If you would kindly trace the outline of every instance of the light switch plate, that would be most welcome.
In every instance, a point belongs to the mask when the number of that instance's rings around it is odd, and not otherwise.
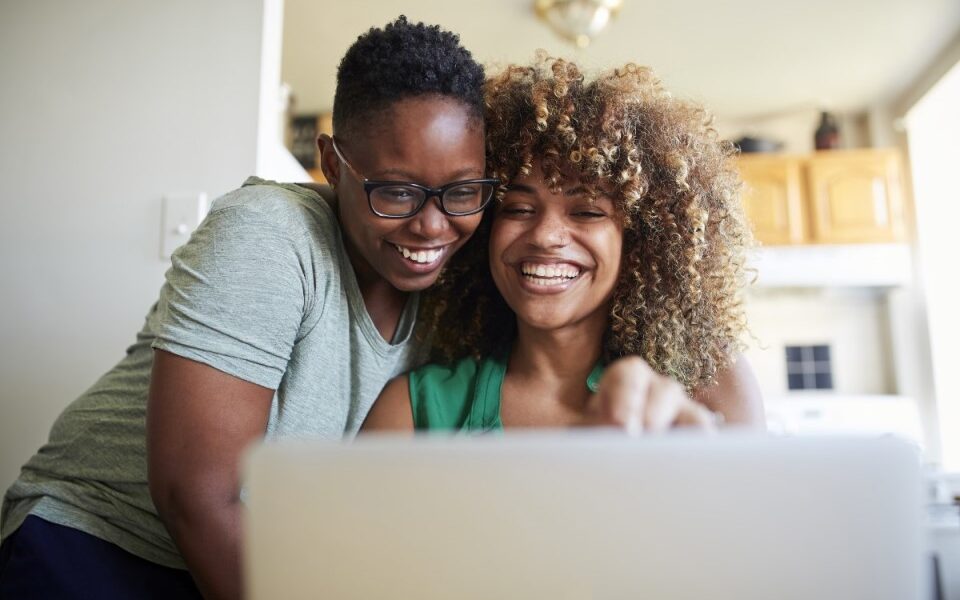
[[[161,259],[168,260],[175,249],[187,242],[191,234],[206,215],[209,209],[207,194],[203,192],[168,193],[162,197],[161,242]]]

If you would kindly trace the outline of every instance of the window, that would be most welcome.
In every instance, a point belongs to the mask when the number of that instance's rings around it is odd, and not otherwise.
[[[785,350],[788,384],[788,390],[828,390],[833,389],[833,383],[830,345],[822,345],[798,346],[786,346]]]
[[[956,63],[909,111],[906,118],[913,176],[917,233],[918,278],[921,283],[930,340],[932,376],[932,394],[936,405],[928,407],[928,413],[937,415],[942,466],[947,472],[960,472],[960,378],[956,376],[958,362],[957,341],[960,336],[960,313],[956,306],[960,286],[956,275],[957,224],[960,220],[960,204],[956,178],[957,158],[960,152],[960,63]]]

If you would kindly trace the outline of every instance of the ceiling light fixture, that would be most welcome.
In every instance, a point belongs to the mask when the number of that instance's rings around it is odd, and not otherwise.
[[[595,36],[605,28],[621,8],[624,0],[535,0],[535,9],[538,16],[560,35],[582,48],[587,47]]]

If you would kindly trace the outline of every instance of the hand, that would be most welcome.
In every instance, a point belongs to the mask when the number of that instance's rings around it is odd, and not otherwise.
[[[624,429],[629,435],[639,435],[645,432],[661,432],[678,427],[691,427],[709,431],[716,430],[718,415],[710,411],[702,405],[690,399],[681,385],[671,378],[657,374],[642,358],[631,356],[617,360],[607,367],[599,383],[599,389],[588,402],[586,424],[592,426],[611,426]]]

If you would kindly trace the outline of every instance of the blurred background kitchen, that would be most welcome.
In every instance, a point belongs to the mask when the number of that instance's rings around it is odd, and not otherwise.
[[[488,67],[532,58],[537,47],[595,69],[634,62],[654,67],[671,91],[700,101],[713,110],[720,135],[740,144],[745,206],[761,245],[750,256],[757,275],[748,295],[750,357],[765,392],[770,428],[779,432],[894,432],[916,441],[932,468],[944,471],[941,495],[960,493],[960,431],[960,379],[953,377],[960,329],[957,305],[956,229],[960,216],[960,3],[955,0],[657,1],[645,0],[451,2],[439,0],[329,2],[310,0],[33,1],[0,3],[0,347],[0,488],[6,488],[45,437],[59,411],[121,357],[162,283],[170,250],[186,240],[209,200],[237,186],[250,174],[295,182],[317,175],[313,139],[328,128],[338,60],[357,35],[402,13],[458,31],[467,47]]]

